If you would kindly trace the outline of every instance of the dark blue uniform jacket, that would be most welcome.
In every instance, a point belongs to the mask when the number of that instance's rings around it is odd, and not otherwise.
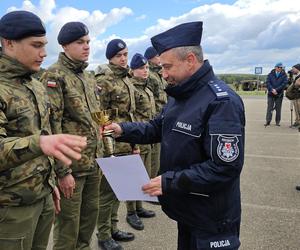
[[[123,134],[119,140],[142,144],[161,142],[161,164],[160,173],[162,177],[162,185],[163,195],[158,197],[164,212],[171,218],[186,225],[210,232],[215,233],[234,222],[239,223],[241,213],[240,194],[240,173],[242,169],[244,158],[244,128],[245,124],[244,109],[242,101],[225,83],[216,78],[208,61],[205,61],[203,66],[188,80],[175,86],[167,87],[166,91],[170,97],[161,114],[147,123],[122,123]]]
[[[288,79],[286,73],[283,71],[282,70],[278,77],[276,76],[275,69],[273,69],[268,75],[267,80],[266,82],[268,91],[268,95],[273,96],[272,91],[272,89],[276,89],[278,96],[282,96],[283,94],[283,92],[288,82]]]

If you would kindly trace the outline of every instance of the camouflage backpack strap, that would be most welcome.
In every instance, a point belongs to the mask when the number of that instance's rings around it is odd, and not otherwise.
[[[122,79],[125,84],[127,87],[129,92],[130,98],[130,106],[128,111],[130,116],[133,122],[135,120],[133,115],[136,109],[135,98],[134,91],[135,93],[135,88],[134,86],[130,81],[128,77],[126,77]]]

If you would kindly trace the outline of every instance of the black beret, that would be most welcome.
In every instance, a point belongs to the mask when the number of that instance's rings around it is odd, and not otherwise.
[[[59,44],[61,45],[65,45],[73,42],[84,36],[89,34],[89,31],[86,25],[80,22],[67,22],[69,23],[64,24],[59,33],[57,39]]]
[[[145,57],[142,55],[138,53],[136,53],[132,58],[130,64],[130,68],[133,69],[137,69],[143,66],[148,62],[146,57]]]
[[[151,38],[151,41],[153,46],[157,51],[159,55],[163,53],[163,52],[173,48],[179,47],[190,46],[199,46],[201,41],[202,33],[202,22],[198,21],[199,22],[194,22],[184,23],[174,27],[170,29]]]
[[[144,54],[144,58],[145,56],[148,60],[153,58],[158,55],[158,54],[154,47],[151,46],[147,48]]]
[[[109,60],[113,57],[120,51],[126,48],[127,46],[125,42],[123,40],[119,39],[112,39],[108,44],[106,50],[106,58]]]
[[[32,36],[44,36],[46,33],[46,31],[42,21],[38,16],[30,12],[26,11],[14,11],[6,14],[0,20],[0,37],[11,40],[17,40]]]
[[[300,64],[297,64],[293,66],[295,68],[300,71]]]

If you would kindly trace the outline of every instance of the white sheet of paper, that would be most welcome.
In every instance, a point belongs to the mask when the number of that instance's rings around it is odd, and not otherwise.
[[[120,156],[116,157],[100,158],[95,159],[102,170],[106,178],[118,199],[118,200],[122,201],[139,200],[154,201],[158,201],[157,197],[152,197],[142,191],[142,186],[149,183],[150,179],[147,173],[144,165],[140,156],[136,154],[134,155]]]

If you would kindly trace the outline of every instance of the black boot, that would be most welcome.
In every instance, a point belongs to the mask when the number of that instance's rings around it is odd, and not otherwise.
[[[125,242],[134,240],[135,237],[133,233],[121,231],[122,230],[119,230],[113,233],[112,234],[112,238],[116,241],[121,241]]]
[[[104,250],[123,250],[123,247],[117,242],[111,238],[110,239],[104,240],[98,240],[98,244],[101,249]]]
[[[137,230],[142,230],[144,229],[144,225],[140,218],[139,217],[136,213],[131,213],[133,214],[127,214],[126,219],[126,220],[132,228],[136,229]]]
[[[297,185],[296,188],[296,190],[300,191],[300,185]]]
[[[151,210],[143,209],[145,208],[141,208],[137,210],[137,215],[142,218],[150,218],[155,216],[155,212]]]

